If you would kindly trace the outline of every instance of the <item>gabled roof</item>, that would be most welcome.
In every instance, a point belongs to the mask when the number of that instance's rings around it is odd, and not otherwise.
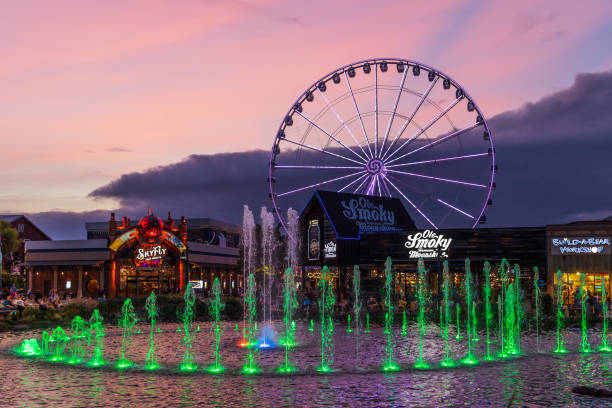
[[[33,229],[34,228],[50,241],[52,239],[34,223],[30,218],[23,214],[6,214],[4,215],[0,215],[0,220],[4,220],[9,222],[12,223],[18,220],[19,218],[23,218],[32,225]]]
[[[359,239],[362,232],[415,230],[416,226],[399,199],[393,198],[372,196],[317,190],[301,212],[300,217],[315,199],[321,205],[338,239]]]

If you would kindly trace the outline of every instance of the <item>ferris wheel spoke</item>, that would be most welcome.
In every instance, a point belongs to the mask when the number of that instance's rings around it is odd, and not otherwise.
[[[390,118],[386,129],[385,134],[381,148],[381,153],[380,157],[383,157],[383,153],[390,131],[393,122],[397,111],[397,109],[403,89],[406,77],[409,70],[405,69],[403,73],[402,78],[400,82],[398,93],[396,97],[391,117]]]
[[[475,123],[462,129],[456,131],[451,133],[450,134],[436,140],[404,154],[394,159],[387,162],[386,165],[388,165],[396,161],[420,151],[424,150],[431,147],[458,136],[477,127],[481,125],[480,121]]]
[[[308,165],[275,165],[274,168],[277,169],[306,169],[329,170],[354,170],[363,169],[363,166],[360,167],[356,166],[330,166]]]
[[[349,91],[351,94],[355,109],[359,118],[361,126],[367,145],[370,154],[370,158],[374,157],[371,148],[368,136],[364,126],[363,119],[359,110],[354,93],[352,89],[349,78],[346,71],[345,70],[344,74]]]
[[[445,201],[438,198],[435,200],[440,203],[454,210],[459,213],[472,219],[476,218],[475,217],[464,211],[460,209],[455,206],[450,204]]]
[[[384,188],[388,197],[391,197],[391,193],[387,184],[386,178],[385,177],[381,177],[381,180]]]
[[[375,112],[375,156],[373,157],[378,157],[378,141],[379,137],[378,126],[378,64],[374,64],[375,66],[375,76],[374,74],[375,82],[375,92],[374,96]]]
[[[371,175],[365,194],[368,195],[372,195],[372,191],[373,192],[375,187],[375,183],[376,179],[375,180],[375,175]]]
[[[353,192],[353,194],[357,194],[358,192],[363,186],[367,181],[367,179],[368,181],[367,174],[364,176],[366,176],[356,189]]]
[[[472,187],[483,188],[487,188],[487,186],[482,184],[474,183],[469,182],[460,180],[450,179],[432,176],[416,173],[407,172],[391,169],[386,170],[390,173],[397,174],[421,178],[438,181],[443,182],[459,184],[468,186]]]
[[[454,210],[455,211],[472,219],[474,219],[474,217],[468,213],[447,202],[432,194],[428,193],[426,193],[417,188],[413,186],[412,185],[411,189],[427,198],[428,199],[434,202],[437,202],[441,204]],[[403,183],[401,184],[408,185],[399,180],[398,178],[398,182]]]
[[[358,157],[365,163],[369,160],[360,155],[351,148],[345,144],[323,129],[318,125],[306,116],[300,112],[295,110],[295,114],[296,113],[308,122],[313,126],[333,140],[340,145],[354,154]]]
[[[359,175],[366,172],[364,171],[366,170],[354,173],[332,179],[327,180],[317,183],[302,187],[286,192],[278,194],[275,196],[280,197],[296,193],[302,191],[310,189],[342,180]]]
[[[410,115],[396,136],[382,156],[383,161],[384,160],[395,144],[399,138],[400,138],[407,127],[412,121],[414,117],[424,102],[435,85],[439,77],[436,77],[430,84],[424,93],[422,94],[420,99]],[[405,79],[405,76],[408,70],[405,70],[404,77]],[[400,94],[402,89],[400,87]],[[399,102],[399,95],[398,100]]]
[[[385,157],[386,161],[390,159],[396,154],[402,151],[405,146],[406,146],[425,132],[432,126],[441,118],[443,117],[460,102],[464,98],[461,96],[457,98],[439,113],[422,128],[416,133],[411,137],[405,141],[401,146],[393,151]]]
[[[421,161],[387,165],[386,167],[388,168],[403,167],[424,164],[436,164],[440,162],[450,161],[455,160],[468,159],[481,157],[489,155],[486,153],[476,153],[478,154],[473,154],[447,157],[443,158],[428,160]]]
[[[357,178],[356,180],[352,181],[351,182],[340,189],[339,188],[338,192],[341,192],[363,179],[367,178],[367,173]]]
[[[350,135],[357,146],[358,145],[362,152],[365,157],[369,156],[363,148],[362,143],[359,143],[357,139],[346,123],[341,117],[334,107],[329,101],[327,97],[326,97],[324,93],[320,93],[323,99],[326,103],[330,109],[335,115],[338,120]]]
[[[382,197],[381,188],[381,183],[380,178],[377,174],[376,176],[377,185],[378,191],[378,196],[381,197]]]
[[[391,178],[387,178],[387,182],[409,203],[434,229],[438,229],[436,225],[426,216],[422,210],[421,210],[397,187],[395,185],[390,179]]]
[[[359,165],[363,165],[363,163],[355,160],[335,153],[325,150],[312,146],[285,138],[284,140],[288,142],[305,148],[323,153],[329,155],[349,161],[355,163]]]

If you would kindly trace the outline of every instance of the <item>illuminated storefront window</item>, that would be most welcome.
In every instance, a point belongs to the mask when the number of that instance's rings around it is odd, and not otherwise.
[[[564,302],[571,304],[579,301],[580,281],[580,272],[575,272],[573,273],[563,273],[563,290]],[[606,291],[609,299],[610,288],[609,275],[607,274],[585,273],[585,290],[591,295],[597,295],[601,302],[602,284],[602,278],[606,278]],[[554,277],[555,285],[557,284],[557,278],[555,273]]]

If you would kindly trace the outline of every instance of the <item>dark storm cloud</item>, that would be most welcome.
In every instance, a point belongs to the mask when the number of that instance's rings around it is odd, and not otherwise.
[[[578,75],[574,84],[569,88],[528,104],[517,110],[499,114],[489,120],[495,142],[499,172],[496,179],[497,187],[493,197],[494,206],[487,210],[488,226],[526,226],[568,222],[580,219],[601,219],[612,214],[612,113],[612,71],[601,73]],[[120,214],[134,217],[145,212],[149,205],[162,217],[171,209],[174,216],[208,216],[237,223],[241,221],[242,205],[246,203],[259,214],[259,206],[270,205],[266,183],[269,152],[260,150],[247,152],[206,155],[193,155],[175,164],[153,168],[142,172],[126,174],[89,194],[94,198],[117,198],[121,205]],[[72,222],[82,230],[84,221],[95,215],[67,217],[56,213],[44,213],[35,218],[54,226],[52,219],[60,217],[68,224]],[[300,172],[291,177],[291,186],[305,186],[314,182],[311,175]],[[307,197],[303,195],[286,204],[301,209]],[[283,191],[287,186],[278,185],[278,191]],[[108,211],[102,218],[108,220]]]

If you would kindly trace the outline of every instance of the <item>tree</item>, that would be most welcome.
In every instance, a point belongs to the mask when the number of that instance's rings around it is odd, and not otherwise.
[[[0,246],[2,255],[2,267],[6,263],[12,254],[18,250],[23,241],[18,238],[18,233],[17,229],[11,227],[11,225],[8,221],[0,220],[0,232],[1,242]],[[0,279],[0,287],[14,283],[19,283],[14,281],[4,267],[0,268],[2,272]],[[21,281],[21,286],[24,284]]]
[[[4,220],[0,220],[0,228],[1,244],[1,248],[3,259],[7,258],[9,254],[12,254],[18,250],[21,245],[23,241],[18,238],[18,233],[17,229],[13,228],[9,222]]]

